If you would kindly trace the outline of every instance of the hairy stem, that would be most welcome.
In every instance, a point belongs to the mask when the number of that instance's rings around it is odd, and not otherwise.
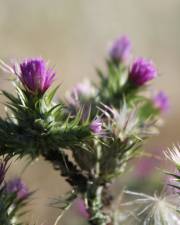
[[[110,220],[109,216],[104,213],[103,210],[103,204],[102,197],[104,188],[105,187],[100,184],[99,185],[100,168],[101,149],[101,147],[99,146],[97,146],[96,155],[96,164],[95,169],[94,180],[88,183],[87,193],[87,197],[88,209],[90,215],[89,222],[92,225],[106,225],[108,224]]]
[[[97,186],[93,184],[89,184],[89,187],[87,193],[87,197],[88,211],[90,216],[89,221],[90,224],[93,225],[107,225],[108,221],[109,221],[109,217],[102,211],[103,207],[102,200],[102,195],[103,187],[101,186]]]

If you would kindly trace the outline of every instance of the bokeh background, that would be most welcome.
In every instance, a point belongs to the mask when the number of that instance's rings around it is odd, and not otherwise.
[[[125,1],[117,0],[33,0],[29,1],[19,0],[0,0],[0,58],[7,60],[19,59],[29,56],[41,56],[50,61],[50,64],[54,66],[57,72],[57,83],[61,83],[61,87],[58,94],[62,98],[66,90],[70,88],[76,83],[87,77],[96,81],[96,74],[94,68],[98,66],[103,68],[106,55],[109,43],[115,38],[122,34],[126,34],[132,39],[134,55],[152,58],[159,70],[160,75],[158,79],[154,82],[154,86],[165,91],[169,97],[170,101],[170,108],[169,113],[165,115],[165,123],[161,130],[161,134],[157,137],[151,139],[145,149],[153,149],[153,153],[180,141],[180,122],[179,118],[180,110],[179,104],[180,98],[180,28],[179,24],[180,18],[180,0],[127,0]],[[20,174],[31,188],[37,190],[30,207],[32,210],[29,214],[28,218],[31,224],[53,224],[59,211],[48,207],[48,203],[54,196],[58,196],[69,190],[69,186],[60,179],[58,174],[52,170],[51,166],[39,159],[38,163],[36,162],[26,169],[26,162],[14,163],[9,175],[11,177]],[[72,219],[74,225],[77,218],[74,211],[65,216],[60,224],[67,225],[72,223]],[[0,87],[11,90],[11,88],[6,76],[1,77]],[[4,113],[3,105],[0,113]],[[158,169],[153,172],[158,173]],[[80,224],[79,219],[77,224]]]

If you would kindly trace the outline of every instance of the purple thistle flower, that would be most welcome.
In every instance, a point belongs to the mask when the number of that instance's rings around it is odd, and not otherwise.
[[[130,71],[129,78],[132,83],[137,86],[141,86],[145,84],[149,81],[153,79],[157,76],[157,71],[155,67],[152,62],[142,58],[139,58],[135,60]]]
[[[169,108],[169,100],[165,93],[161,91],[155,96],[154,96],[153,100],[154,106],[162,112],[164,112],[168,110]]]
[[[55,74],[53,70],[49,68],[46,68],[46,64],[44,60],[41,58],[35,58],[33,59],[27,59],[20,63],[19,68],[14,67],[15,74],[16,73],[19,77],[19,78],[25,87],[28,91],[34,94],[36,93],[40,94],[44,94],[46,90],[50,87],[53,81]]]
[[[96,118],[91,122],[90,127],[90,129],[93,133],[97,134],[101,134],[102,132],[102,122],[100,118]]]
[[[16,193],[19,200],[20,199],[24,199],[28,197],[29,193],[27,186],[24,184],[20,178],[16,178],[12,180],[10,180],[10,181],[6,183],[6,192],[11,193]]]
[[[126,36],[122,36],[120,37],[116,40],[114,42],[112,45],[112,46],[109,52],[110,58],[112,58],[114,61],[119,62],[126,62],[128,60],[131,53],[132,47],[131,43],[128,37]]]

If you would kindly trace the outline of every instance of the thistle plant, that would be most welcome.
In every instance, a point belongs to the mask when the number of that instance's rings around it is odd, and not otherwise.
[[[19,218],[25,213],[25,209],[23,212],[23,208],[27,205],[27,201],[31,194],[26,186],[19,177],[13,180],[9,180],[7,183],[5,180],[5,176],[9,166],[8,158],[4,158],[0,163],[0,224],[7,225],[22,225],[22,223],[20,223]]]
[[[87,219],[90,225],[110,225],[115,224],[114,217],[111,206],[114,202],[114,198],[108,187],[120,176],[127,171],[130,161],[142,152],[145,141],[153,135],[157,134],[160,117],[162,112],[168,109],[168,100],[165,94],[161,92],[154,96],[149,93],[148,88],[152,81],[158,76],[158,72],[152,61],[139,57],[134,60],[130,63],[132,46],[130,40],[125,36],[117,39],[112,45],[108,53],[106,63],[107,68],[105,72],[100,69],[96,69],[99,79],[98,85],[93,82],[88,81],[78,84],[62,99],[57,102],[54,99],[55,94],[60,90],[59,86],[52,88],[53,81],[55,80],[55,71],[41,58],[26,59],[21,62],[10,66],[1,61],[1,66],[4,71],[12,74],[15,93],[10,93],[4,90],[1,91],[7,98],[6,106],[8,109],[6,118],[0,118],[0,155],[4,156],[21,158],[26,156],[33,160],[41,156],[48,162],[51,163],[54,169],[59,171],[60,175],[68,182],[72,189],[65,197],[56,199],[53,204],[64,212],[68,209],[76,198],[82,199],[88,216]],[[17,179],[7,184],[5,189],[7,193],[12,191],[16,193],[16,198],[24,199],[27,191],[24,185]],[[61,213],[54,224],[57,225],[62,215]],[[70,153],[73,157],[68,157]]]

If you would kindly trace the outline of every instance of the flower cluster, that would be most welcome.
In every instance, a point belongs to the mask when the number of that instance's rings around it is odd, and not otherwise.
[[[59,171],[62,177],[68,182],[72,189],[64,198],[58,198],[55,203],[56,207],[61,209],[63,214],[70,207],[75,199],[81,199],[87,220],[92,225],[120,224],[115,222],[112,208],[113,198],[108,186],[119,176],[128,170],[128,163],[142,152],[145,140],[158,133],[158,122],[162,113],[168,109],[169,105],[167,96],[161,91],[153,97],[148,93],[148,86],[152,80],[156,78],[158,73],[154,64],[149,60],[139,57],[130,63],[132,45],[128,37],[124,36],[116,39],[108,53],[107,68],[105,72],[97,68],[100,81],[98,85],[87,81],[77,84],[67,95],[64,102],[62,98],[58,102],[53,99],[59,87],[50,88],[55,77],[55,71],[48,67],[46,62],[41,58],[24,59],[21,63],[10,66],[0,62],[4,70],[15,74],[17,79],[15,83],[16,95],[3,91],[4,95],[8,98],[8,107],[11,114],[7,113],[7,118],[0,118],[0,156],[6,155],[10,158],[16,156],[20,157],[29,156],[32,160],[40,156],[52,164],[53,168]],[[16,206],[17,202],[24,203],[30,192],[18,177],[3,184],[4,177],[7,169],[3,164],[0,168],[0,182],[3,186],[3,194],[15,196],[15,201],[11,205]],[[168,218],[173,215],[176,222],[179,213],[171,212],[164,199],[152,198],[148,196],[150,204],[154,209],[153,204],[160,204],[159,213],[168,212]],[[167,155],[174,162],[179,170],[178,151],[172,152]],[[145,217],[144,224],[154,224],[154,219],[149,220]],[[54,224],[57,224],[62,215],[60,215]],[[146,208],[140,211],[143,216]],[[168,220],[162,218],[163,222]],[[155,220],[158,221],[161,215]],[[3,224],[14,225],[13,223]],[[165,223],[157,223],[160,225]]]
[[[153,79],[157,76],[157,71],[155,67],[152,62],[143,58],[137,58],[132,64],[132,65],[129,72],[129,78],[132,83],[137,86],[141,86],[145,84],[149,81]],[[119,64],[121,64],[130,59],[130,57],[132,46],[130,41],[128,37],[124,36],[122,36],[115,41],[112,46],[109,53],[110,58],[115,61]]]

